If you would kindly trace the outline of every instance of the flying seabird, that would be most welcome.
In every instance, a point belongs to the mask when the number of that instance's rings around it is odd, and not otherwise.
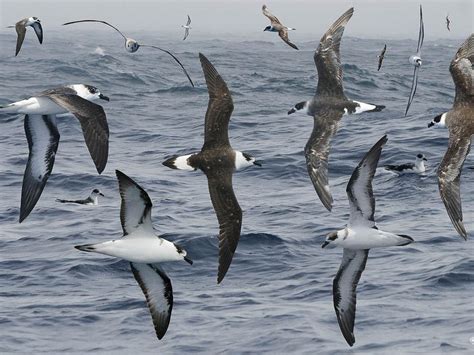
[[[87,147],[99,174],[104,170],[108,157],[109,131],[105,113],[102,106],[91,102],[100,99],[109,101],[108,97],[102,95],[98,89],[89,85],[77,84],[46,90],[33,97],[4,106],[0,106],[0,113],[12,113],[25,114],[24,126],[29,148],[29,156],[23,180],[20,214],[20,223],[28,216],[36,204],[52,171],[59,142],[60,135],[56,123],[56,115],[71,112],[80,122]]]
[[[130,262],[132,272],[137,282],[144,293],[158,339],[162,339],[168,329],[173,305],[173,294],[171,281],[162,268],[157,263],[183,260],[192,265],[192,260],[187,257],[187,252],[179,246],[156,235],[151,219],[152,203],[146,191],[134,181],[122,172],[116,170],[121,200],[120,218],[123,231],[123,238],[100,243],[74,246],[78,250],[103,254],[123,259]]]
[[[387,45],[385,44],[383,49],[380,54],[379,56],[378,54],[378,72],[381,69],[382,63],[384,59],[384,57],[387,47]]]
[[[291,114],[301,110],[314,118],[314,128],[305,148],[306,163],[308,172],[318,196],[325,207],[330,211],[332,207],[333,199],[329,188],[328,175],[328,164],[329,148],[331,139],[336,133],[342,116],[348,114],[356,114],[364,112],[373,112],[380,111],[386,106],[369,104],[348,99],[344,94],[342,81],[343,73],[340,60],[340,44],[345,26],[353,14],[353,7],[340,16],[323,36],[314,55],[314,59],[318,74],[318,82],[315,96],[311,100],[298,103],[287,114]]]
[[[182,26],[185,30],[185,32],[183,40],[184,40],[188,37],[189,33],[189,31],[191,28],[190,23],[191,25],[191,20],[189,15],[187,15],[188,19],[186,25],[182,25],[181,28]]]
[[[449,18],[449,13],[446,17],[446,25],[449,32],[450,30],[450,22],[451,22]]]
[[[180,66],[187,77],[192,86],[195,87],[188,73],[182,64],[175,55],[174,55],[169,51],[156,46],[150,45],[140,44],[135,40],[127,37],[116,27],[112,25],[105,21],[99,20],[92,20],[86,19],[88,20],[80,20],[64,23],[63,26],[73,24],[87,22],[92,22],[101,23],[106,25],[112,28],[118,32],[125,40],[125,47],[128,52],[133,53],[137,51],[141,47],[147,47],[157,49],[170,55]]]
[[[271,23],[272,24],[266,27],[265,27],[264,31],[277,32],[282,40],[287,44],[293,48],[297,50],[298,50],[297,46],[290,42],[289,38],[288,37],[288,31],[293,30],[295,30],[295,28],[290,28],[285,26],[279,21],[277,17],[271,14],[265,5],[262,6],[262,11],[264,15],[270,19]]]
[[[221,283],[230,265],[239,240],[242,222],[242,211],[235,196],[232,185],[232,176],[234,171],[254,165],[262,165],[255,158],[246,153],[234,150],[230,144],[228,134],[228,126],[234,106],[230,92],[226,84],[218,72],[205,56],[200,53],[199,55],[209,94],[209,101],[205,119],[205,126],[204,143],[200,152],[183,156],[173,156],[162,164],[173,169],[190,170],[200,169],[207,177],[210,196],[219,224],[219,265],[217,282]]]
[[[21,20],[16,23],[15,26],[8,26],[8,28],[15,28],[17,33],[17,40],[16,51],[15,56],[17,56],[20,51],[23,42],[25,37],[26,31],[26,26],[31,26],[34,30],[41,45],[43,41],[43,31],[40,19],[36,17],[30,17]]]
[[[365,156],[354,171],[350,179],[346,190],[350,207],[350,216],[348,225],[343,229],[328,234],[322,248],[329,246],[343,246],[343,258],[339,269],[333,281],[333,302],[340,329],[347,343],[351,346],[355,343],[354,326],[356,307],[356,289],[362,273],[365,267],[370,248],[408,245],[414,241],[411,237],[404,235],[399,235],[377,229],[374,219],[375,203],[372,187],[372,182],[383,147],[387,141],[386,135],[375,144]]]
[[[386,165],[383,167],[387,170],[398,173],[412,173],[423,174],[426,170],[426,168],[424,162],[427,161],[426,157],[422,154],[421,153],[416,155],[415,163],[409,163],[398,165]]]
[[[88,198],[80,200],[74,200],[56,199],[57,202],[64,203],[72,203],[84,205],[98,205],[98,196],[104,196],[104,194],[97,189],[93,189],[91,193]]]
[[[467,233],[463,224],[463,218],[460,193],[460,178],[463,165],[466,158],[470,150],[472,136],[474,135],[474,72],[473,68],[474,62],[474,34],[471,34],[469,38],[461,45],[450,64],[449,69],[455,85],[455,99],[451,110],[435,117],[428,125],[428,127],[447,127],[449,131],[449,139],[448,148],[438,169],[438,182],[440,194],[449,216],[457,232],[465,239],[467,239]]]
[[[414,70],[411,90],[408,102],[406,109],[405,117],[407,114],[416,92],[418,77],[418,71],[422,64],[421,53],[421,49],[423,44],[424,36],[424,26],[422,12],[422,7],[420,4],[420,18],[419,35],[417,49],[417,53],[409,58],[409,63],[414,65]]]

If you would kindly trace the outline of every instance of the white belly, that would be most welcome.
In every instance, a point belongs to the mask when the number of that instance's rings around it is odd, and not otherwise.
[[[95,245],[96,252],[120,258],[131,262],[142,263],[158,263],[183,259],[181,258],[177,252],[173,243],[156,237],[156,240],[150,237],[137,238],[135,237],[125,237],[123,238]]]
[[[48,115],[63,114],[68,112],[67,110],[53,102],[52,100],[46,97],[33,97],[26,100],[19,101],[9,105],[4,108],[0,110],[0,112],[11,113],[15,113],[37,115]]]
[[[382,231],[370,228],[358,228],[354,229],[350,229],[350,232],[346,239],[339,244],[344,248],[361,250],[359,249],[369,249],[377,247],[384,247],[401,245],[406,243],[406,239],[395,234]]]

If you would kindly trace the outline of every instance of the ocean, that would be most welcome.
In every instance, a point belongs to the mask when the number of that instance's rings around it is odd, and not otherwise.
[[[83,140],[80,125],[73,115],[57,119],[61,138],[53,172],[35,209],[22,224],[18,223],[22,178],[29,153],[21,115],[1,115],[0,125],[0,353],[133,353],[166,354],[199,353],[253,354],[272,353],[327,354],[355,353],[374,354],[436,354],[441,353],[472,354],[474,350],[474,261],[473,257],[474,177],[474,154],[467,157],[461,183],[465,225],[471,236],[467,243],[458,236],[448,217],[438,193],[436,170],[447,148],[448,131],[426,128],[433,117],[451,108],[455,91],[448,66],[463,39],[425,41],[417,92],[408,116],[404,117],[413,71],[407,60],[416,47],[416,40],[370,40],[344,36],[341,47],[345,92],[351,99],[387,106],[380,112],[344,117],[339,131],[332,142],[328,171],[335,205],[331,214],[321,204],[307,174],[303,149],[314,125],[310,116],[286,114],[294,104],[312,97],[318,80],[312,56],[320,37],[301,43],[297,52],[269,34],[266,41],[206,39],[171,40],[149,33],[131,33],[134,38],[172,50],[184,63],[197,87],[192,88],[178,66],[165,53],[141,47],[136,54],[126,53],[118,35],[104,30],[96,33],[76,31],[47,31],[42,47],[29,30],[19,56],[14,58],[16,36],[4,30],[0,35],[0,104],[16,101],[57,86],[80,83],[93,85],[112,100],[103,103],[110,129],[110,155],[104,174],[98,175]],[[350,216],[345,188],[354,168],[374,143],[386,133],[389,141],[383,150],[380,165],[412,162],[419,152],[429,159],[426,176],[412,175],[397,176],[379,169],[373,183],[376,200],[375,219],[380,229],[413,237],[416,242],[405,247],[372,249],[358,288],[354,347],[349,349],[339,329],[332,302],[332,281],[341,263],[342,249],[320,249],[326,234],[344,227]],[[175,171],[160,164],[171,155],[198,151],[202,145],[208,94],[197,53],[201,52],[213,63],[230,88],[235,106],[229,130],[231,145],[264,161],[262,166],[234,173],[233,186],[243,212],[242,235],[233,262],[222,284],[217,286],[218,225],[208,192],[206,177],[201,172]],[[120,201],[114,169],[124,171],[146,190],[154,203],[152,218],[158,234],[183,246],[195,263],[191,266],[183,262],[163,264],[174,288],[174,305],[170,326],[163,340],[157,341],[144,297],[126,262],[97,254],[81,253],[72,246],[120,238],[122,234],[119,217]],[[96,207],[58,204],[55,198],[83,199],[96,187],[105,194]],[[385,42],[388,48],[382,70],[377,72],[377,57]]]

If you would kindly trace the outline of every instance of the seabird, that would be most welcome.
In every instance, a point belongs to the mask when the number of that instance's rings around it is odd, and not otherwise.
[[[298,103],[287,114],[291,114],[301,110],[314,118],[314,128],[305,148],[306,163],[308,172],[318,196],[325,207],[330,211],[332,207],[333,199],[329,188],[328,175],[328,164],[329,148],[331,139],[336,133],[342,116],[346,114],[356,114],[364,112],[375,112],[380,111],[386,106],[369,104],[348,99],[344,94],[342,81],[343,73],[340,60],[340,44],[345,26],[353,14],[353,8],[350,8],[332,24],[328,31],[324,34],[314,55],[314,59],[318,74],[318,82],[315,96],[311,100]]]
[[[449,131],[449,139],[448,148],[438,169],[438,182],[440,194],[449,216],[457,232],[465,239],[467,239],[467,233],[463,224],[463,218],[460,193],[460,178],[463,165],[466,158],[470,150],[472,136],[474,135],[474,71],[472,66],[474,65],[474,34],[471,34],[469,38],[461,45],[450,64],[449,69],[455,85],[455,96],[453,106],[451,110],[435,117],[428,125],[428,127],[447,127]]]
[[[98,196],[102,196],[103,198],[104,194],[99,190],[94,188],[88,198],[80,200],[74,200],[56,199],[57,202],[64,203],[72,203],[84,205],[98,205]]]
[[[398,173],[410,173],[423,174],[426,170],[426,168],[424,162],[427,161],[426,157],[422,154],[421,153],[416,155],[415,163],[408,163],[400,165],[386,165],[383,167],[387,170],[392,171]]]
[[[23,42],[25,37],[26,31],[26,26],[31,26],[34,30],[41,45],[43,41],[43,31],[40,19],[36,17],[30,17],[21,20],[16,23],[15,26],[8,26],[8,28],[15,28],[17,33],[17,40],[16,51],[15,56],[17,56],[20,51]]]
[[[381,153],[383,147],[387,141],[386,135],[375,144],[365,156],[354,171],[350,179],[346,190],[350,207],[350,216],[348,225],[343,229],[328,234],[322,247],[333,246],[341,246],[343,250],[343,258],[339,269],[333,281],[333,302],[340,329],[347,343],[351,346],[355,343],[354,326],[356,307],[356,289],[362,273],[365,267],[370,248],[408,245],[414,241],[411,237],[404,235],[399,235],[377,229],[374,219],[375,203],[372,187],[372,182]]]
[[[381,69],[382,63],[384,59],[384,56],[386,51],[387,45],[385,44],[383,49],[380,54],[379,56],[378,54],[378,72]]]
[[[293,30],[295,30],[295,28],[290,28],[285,26],[279,21],[277,17],[271,14],[265,5],[262,6],[262,11],[264,15],[270,19],[271,23],[272,24],[266,27],[265,27],[264,31],[277,32],[282,40],[287,44],[293,48],[297,50],[298,50],[297,46],[290,42],[289,38],[288,37],[288,31]]]
[[[183,156],[174,156],[164,161],[163,165],[173,169],[190,170],[200,169],[207,177],[210,196],[219,224],[219,265],[217,282],[221,283],[230,265],[239,240],[242,222],[242,211],[235,196],[232,185],[232,176],[234,171],[254,165],[260,166],[262,164],[249,154],[234,150],[230,144],[228,134],[228,126],[234,106],[230,92],[226,84],[218,72],[205,56],[200,53],[199,55],[209,94],[209,101],[205,119],[204,143],[200,152]]]
[[[157,263],[183,260],[192,265],[192,260],[187,257],[187,253],[183,248],[156,235],[151,219],[152,203],[146,191],[134,181],[122,172],[116,170],[121,200],[120,218],[123,231],[123,238],[95,244],[78,245],[74,247],[82,251],[99,253],[123,259],[130,262],[132,272],[137,282],[144,293],[158,339],[162,339],[168,329],[173,305],[173,294],[171,281],[162,268]]]
[[[419,35],[417,49],[417,53],[409,58],[409,63],[414,65],[414,70],[411,90],[408,102],[406,109],[405,117],[407,114],[416,92],[418,77],[418,71],[422,64],[421,53],[421,49],[423,44],[424,36],[424,26],[422,12],[422,7],[420,4],[420,18]]]
[[[20,214],[20,223],[28,216],[36,204],[52,171],[60,137],[56,122],[56,115],[71,112],[80,122],[87,147],[99,174],[104,170],[108,157],[109,129],[105,113],[102,106],[91,102],[100,99],[109,101],[109,98],[101,94],[97,88],[89,85],[77,84],[46,90],[33,97],[4,106],[0,106],[0,113],[10,113],[25,114],[24,126],[29,148],[29,156],[23,180]]]
[[[185,32],[183,40],[184,40],[188,37],[189,33],[189,31],[191,28],[190,23],[191,25],[191,20],[189,15],[187,15],[188,19],[186,25],[182,25],[181,28],[182,26],[185,30]]]
[[[449,32],[450,30],[450,22],[451,22],[449,18],[449,13],[446,17],[446,25]]]
[[[137,51],[141,47],[145,47],[157,49],[170,55],[180,66],[187,77],[192,86],[195,87],[188,73],[182,64],[175,55],[174,55],[169,51],[156,46],[143,44],[139,44],[136,40],[126,37],[118,28],[112,25],[105,21],[99,20],[93,20],[87,19],[85,20],[80,20],[64,23],[63,26],[73,24],[87,22],[92,22],[101,23],[106,25],[116,30],[125,40],[125,48],[128,52],[133,53]]]

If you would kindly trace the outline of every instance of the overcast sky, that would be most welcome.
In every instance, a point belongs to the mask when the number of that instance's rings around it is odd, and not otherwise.
[[[355,13],[347,27],[345,35],[366,38],[404,38],[417,39],[419,22],[418,13],[419,3],[423,5],[425,28],[425,41],[440,38],[465,38],[473,32],[474,15],[473,0],[425,0],[420,2],[411,0],[356,0],[352,1],[340,0],[271,0],[266,1],[242,0],[192,0],[182,1],[148,0],[135,1],[101,0],[64,0],[60,1],[48,0],[0,0],[0,24],[2,32],[7,31],[4,27],[28,16],[37,16],[42,20],[45,31],[59,29],[60,23],[80,19],[102,19],[113,23],[123,31],[134,34],[144,30],[156,31],[159,37],[183,32],[180,27],[186,20],[186,15],[191,14],[193,30],[191,38],[227,38],[240,35],[246,39],[256,39],[267,40],[272,34],[262,32],[268,21],[260,11],[263,3],[287,26],[298,29],[290,35],[294,40],[319,38],[336,18],[351,6],[355,6]],[[68,30],[82,30],[87,27],[107,31],[107,28],[92,24],[75,26]],[[450,33],[446,29],[445,18],[448,13],[452,22]]]

